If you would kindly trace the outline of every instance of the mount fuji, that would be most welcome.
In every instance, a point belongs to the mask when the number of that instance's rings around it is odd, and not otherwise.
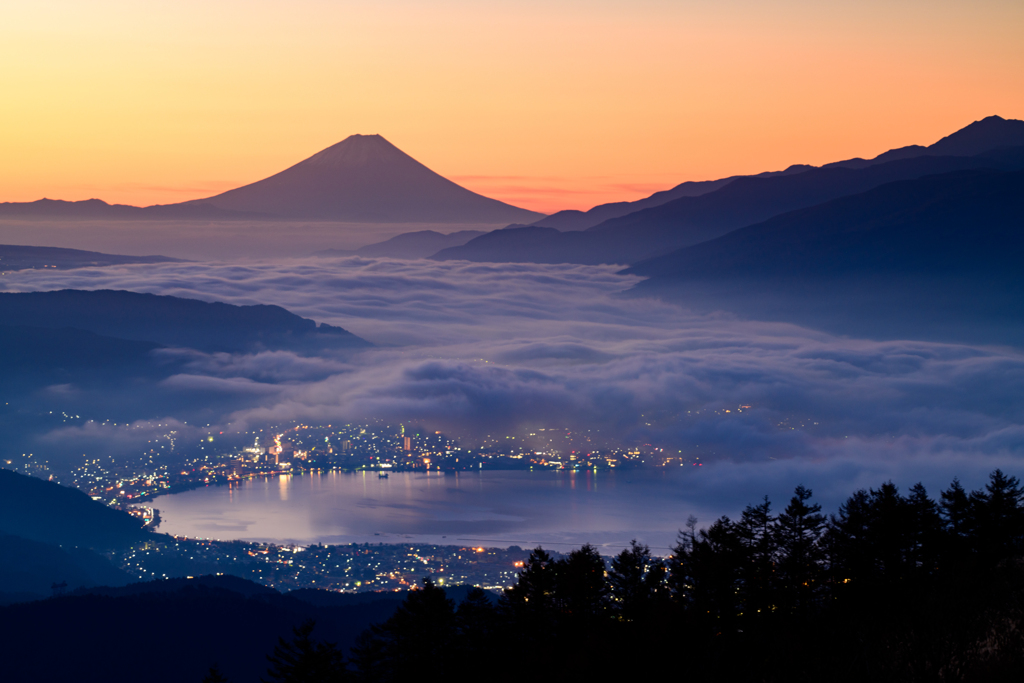
[[[420,222],[425,223],[492,223],[533,222],[543,215],[477,194],[439,175],[400,150],[380,135],[353,135],[291,167],[265,179],[205,199],[193,200],[185,205],[204,205],[227,211],[264,214],[276,217],[376,223]]]

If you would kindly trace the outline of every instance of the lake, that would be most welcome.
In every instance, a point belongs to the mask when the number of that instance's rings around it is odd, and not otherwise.
[[[645,542],[660,554],[667,553],[689,515],[703,512],[683,494],[692,475],[689,471],[594,471],[566,472],[494,471],[454,473],[394,472],[384,479],[375,472],[329,472],[253,479],[230,486],[207,487],[157,498],[153,503],[162,516],[161,531],[181,536],[304,544],[386,543],[463,544],[534,547],[539,544],[562,551],[589,542],[609,553],[626,546],[632,537]]]

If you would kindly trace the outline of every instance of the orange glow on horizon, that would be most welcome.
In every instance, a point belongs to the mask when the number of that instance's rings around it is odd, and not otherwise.
[[[877,154],[893,147],[930,143],[984,116],[1024,117],[1024,3],[1015,0],[814,3],[808,0],[765,3],[748,0],[590,0],[479,2],[468,0],[355,2],[242,0],[134,3],[126,0],[13,0],[0,10],[0,201],[97,198],[136,206],[206,197],[275,173],[354,133],[378,133],[440,174],[482,194],[543,212],[639,198],[683,182]]]

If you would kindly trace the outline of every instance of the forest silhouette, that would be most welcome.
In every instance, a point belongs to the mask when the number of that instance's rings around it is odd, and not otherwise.
[[[768,498],[745,509],[737,521],[724,516],[702,529],[691,516],[669,558],[654,557],[648,546],[635,541],[607,563],[589,543],[557,559],[540,547],[534,549],[514,585],[496,601],[476,588],[457,606],[430,578],[409,594],[393,616],[363,632],[346,662],[336,645],[314,639],[315,623],[307,621],[269,655],[268,682],[441,680],[521,680],[534,677],[605,680],[666,674],[693,681],[938,681],[1020,680],[1024,670],[1024,609],[1024,492],[1018,479],[995,470],[984,488],[969,492],[956,480],[934,501],[920,483],[903,495],[892,482],[854,493],[833,515],[824,515],[809,489],[799,485],[785,508],[776,514]],[[207,681],[225,680],[213,669]]]

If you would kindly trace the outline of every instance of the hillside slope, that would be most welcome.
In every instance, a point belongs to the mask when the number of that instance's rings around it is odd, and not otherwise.
[[[341,328],[302,318],[278,306],[266,305],[240,306],[224,303],[115,290],[61,290],[48,292],[0,293],[0,318],[6,325],[53,329],[70,327],[124,340],[146,341],[168,346],[188,347],[206,351],[224,351],[233,352],[260,349],[299,349],[315,347],[358,348],[369,346],[367,342]]]
[[[149,538],[140,520],[125,513],[108,507],[92,499],[81,491],[0,468],[0,534],[7,534],[45,543],[75,547],[104,548],[120,547]]]

